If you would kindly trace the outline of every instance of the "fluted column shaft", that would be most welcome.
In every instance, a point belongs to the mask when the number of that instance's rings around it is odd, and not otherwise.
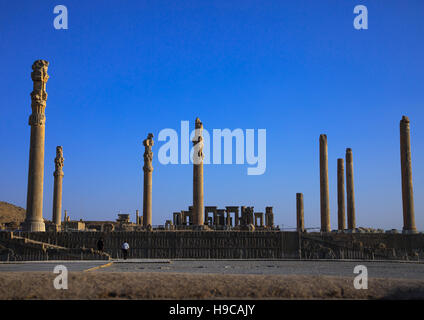
[[[297,193],[296,196],[296,201],[297,225],[297,231],[300,232],[304,232],[305,228],[304,227],[304,209],[303,194],[301,193]]]
[[[412,172],[411,155],[410,132],[410,122],[408,117],[404,116],[400,122],[400,142],[401,164],[402,188],[403,212],[403,218],[404,222],[403,231],[405,233],[417,233],[415,222],[414,203],[413,195]]]
[[[329,193],[328,170],[328,156],[327,137],[325,134],[321,134],[319,139],[320,145],[320,196],[321,218],[321,232],[331,232],[330,221]]]
[[[356,227],[356,223],[355,202],[354,185],[353,168],[353,158],[352,151],[349,147],[346,150],[346,181],[347,203],[347,207],[348,229],[353,231]]]
[[[346,229],[345,205],[345,192],[344,171],[344,159],[337,159],[337,180],[338,202],[338,230],[342,231]]]

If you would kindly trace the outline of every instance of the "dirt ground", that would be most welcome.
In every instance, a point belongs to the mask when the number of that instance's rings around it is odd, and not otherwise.
[[[370,279],[367,290],[356,290],[353,285],[353,277],[307,276],[281,275],[232,275],[210,274],[156,273],[150,273],[122,272],[118,273],[82,272],[70,272],[68,279],[68,290],[54,290],[53,281],[57,275],[50,272],[1,272],[0,277],[0,299],[170,299],[225,299],[229,298],[240,299],[424,299],[424,281],[418,280],[404,280]]]
[[[24,221],[25,219],[25,214],[26,210],[25,209],[3,201],[0,201],[0,223],[6,223],[13,222],[20,223]]]

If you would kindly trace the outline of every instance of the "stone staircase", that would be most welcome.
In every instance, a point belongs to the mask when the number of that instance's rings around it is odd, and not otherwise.
[[[2,233],[0,236],[0,261],[37,261],[60,260],[110,260],[111,256],[107,253],[98,251],[91,248],[69,248],[44,242],[34,240],[24,237],[15,235],[12,233]]]

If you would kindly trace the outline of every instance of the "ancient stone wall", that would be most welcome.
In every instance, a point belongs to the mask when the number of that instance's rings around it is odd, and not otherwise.
[[[298,233],[292,232],[258,231],[254,232],[232,231],[155,231],[151,232],[143,231],[136,232],[112,232],[108,233],[96,232],[65,232],[57,233],[53,232],[37,233],[19,233],[24,237],[69,248],[96,248],[96,244],[99,238],[103,238],[104,244],[104,250],[114,258],[121,257],[121,246],[124,241],[128,242],[130,247],[129,258],[170,258],[229,259],[268,259],[299,258],[299,242]]]
[[[155,258],[178,259],[188,258],[199,259],[300,259],[315,259],[402,260],[424,260],[424,234],[344,233],[307,233],[268,231],[182,231],[171,231],[99,232],[40,232],[30,233],[26,232],[16,233],[12,244],[9,232],[0,232],[0,243],[5,247],[14,246],[13,250],[20,255],[22,260],[41,260],[52,259],[53,255],[63,259],[80,259],[80,252],[84,253],[82,259],[94,259],[97,255],[95,251],[98,239],[103,238],[105,252],[113,258],[121,258],[121,246],[124,241],[128,242],[130,246],[129,258]],[[22,243],[25,237],[40,244],[30,242]],[[58,245],[64,249],[54,248]],[[16,241],[18,237],[22,237],[20,241]]]
[[[93,249],[94,248],[68,248],[56,246],[51,243],[37,241],[14,235],[10,232],[0,232],[0,261],[28,261],[51,260],[109,260],[110,256],[106,254]]]
[[[331,259],[386,260],[424,260],[424,234],[400,234],[378,233],[340,233],[336,234],[332,233],[323,234],[317,233],[312,233],[308,234],[302,234],[301,241],[301,246],[302,258],[307,259]]]

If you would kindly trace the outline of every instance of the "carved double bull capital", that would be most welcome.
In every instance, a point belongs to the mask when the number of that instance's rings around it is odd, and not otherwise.
[[[33,81],[33,90],[30,95],[31,97],[31,102],[32,114],[29,119],[29,125],[34,126],[40,126],[45,124],[45,115],[44,115],[46,104],[47,96],[46,87],[46,83],[49,78],[47,71],[49,63],[44,60],[36,60],[32,66],[32,70],[31,77]]]
[[[32,126],[44,126],[45,124],[46,118],[44,113],[32,113],[29,118],[29,125]]]
[[[62,176],[64,175],[63,170],[64,163],[63,150],[62,146],[57,146],[56,149],[56,157],[54,161],[55,163],[55,167],[54,176]]]
[[[146,138],[143,142],[144,147],[145,145],[144,160],[144,164],[143,168],[144,172],[152,172],[153,170],[152,162],[153,158],[152,146],[154,145],[153,137],[153,133],[149,133],[147,139]]]
[[[203,130],[203,124],[198,117],[197,119],[196,117],[195,124],[195,133],[194,137],[192,141],[194,150],[193,155],[193,163],[195,164],[199,164],[203,163],[204,155],[203,153],[204,143],[202,134]]]
[[[31,74],[31,77],[34,82],[40,81],[46,83],[49,77],[47,73],[49,62],[45,60],[37,60],[33,63],[32,67],[33,71]]]

